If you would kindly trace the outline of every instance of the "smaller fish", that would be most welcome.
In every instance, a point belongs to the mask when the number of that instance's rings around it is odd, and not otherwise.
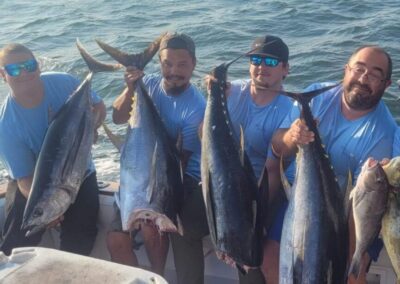
[[[361,261],[363,255],[380,232],[382,218],[386,210],[387,206],[389,184],[384,171],[378,161],[371,158],[369,158],[364,164],[357,180],[356,185],[350,195],[352,202],[353,213],[355,225],[356,241],[356,248],[351,263],[349,271],[349,275],[352,274],[357,277],[359,276]]]
[[[392,158],[389,163],[383,166],[382,167],[385,172],[388,179],[389,184],[396,188],[400,188],[400,156],[397,157],[393,158]]]
[[[384,243],[393,267],[397,276],[397,283],[400,283],[400,194],[393,192],[389,192],[388,208],[382,220],[382,231],[381,231]]]

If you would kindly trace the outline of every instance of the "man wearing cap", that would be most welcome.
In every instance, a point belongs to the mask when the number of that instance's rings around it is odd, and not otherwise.
[[[268,218],[265,223],[268,230],[271,226],[271,221],[275,212],[284,213],[283,202],[279,193],[280,189],[279,161],[274,157],[270,147],[270,141],[274,133],[292,107],[291,99],[280,94],[283,89],[282,84],[288,73],[289,69],[288,59],[290,50],[280,37],[269,35],[255,39],[251,47],[252,51],[248,55],[250,62],[249,71],[251,79],[235,80],[229,83],[229,87],[226,94],[229,114],[236,133],[241,133],[240,128],[244,131],[245,150],[250,160],[255,174],[258,179],[262,178],[264,166],[268,172],[269,187]],[[240,283],[277,283],[278,279],[279,257],[279,243],[281,227],[272,227],[264,244],[264,258],[262,269],[251,270],[245,275],[239,273]],[[206,76],[206,85],[211,78]]]
[[[318,128],[319,134],[327,152],[341,188],[345,191],[349,170],[355,182],[365,161],[370,157],[379,160],[391,157],[394,135],[396,128],[396,124],[392,116],[384,103],[381,99],[386,88],[391,84],[392,62],[389,54],[383,49],[377,46],[364,46],[357,49],[351,56],[345,66],[343,83],[323,93],[311,100],[311,109],[314,116],[319,122]],[[304,122],[299,119],[299,110],[296,104],[273,137],[272,143],[274,152],[278,156],[289,157],[296,153],[298,146],[307,144],[314,140],[314,133],[308,130]],[[365,283],[366,270],[372,258],[376,260],[383,243],[376,240],[363,258],[362,272],[357,283]],[[307,88],[306,91],[311,91],[328,85],[330,83],[316,83]],[[294,162],[287,172],[292,174],[288,176],[289,181],[294,180]],[[351,244],[354,244],[354,234],[351,229]],[[353,275],[349,282],[354,281]]]
[[[273,134],[282,122],[292,106],[291,99],[279,94],[283,87],[283,82],[289,71],[289,51],[288,47],[281,38],[271,35],[267,35],[255,39],[252,45],[252,51],[248,56],[250,62],[249,69],[250,79],[232,81],[227,95],[228,111],[236,133],[240,133],[240,126],[243,130],[245,143],[245,150],[250,160],[257,178],[261,178],[264,166],[267,167],[269,179],[269,216],[279,208],[279,191],[280,185],[279,160],[275,159],[270,148],[270,142]],[[270,231],[264,245],[264,259],[262,269],[267,283],[274,283],[278,276],[279,254],[279,232]],[[239,273],[240,283],[262,283],[264,278],[260,270],[254,270],[245,276]],[[265,220],[266,226],[270,227],[269,221]],[[280,228],[274,230],[279,231]]]
[[[171,238],[177,275],[178,283],[203,283],[204,273],[204,265],[202,245],[202,237],[208,234],[208,228],[200,183],[200,158],[201,148],[197,130],[204,116],[205,100],[202,94],[190,81],[194,69],[196,65],[195,48],[193,40],[185,34],[174,33],[165,35],[160,44],[159,55],[161,74],[154,74],[144,75],[142,71],[130,67],[126,69],[125,80],[127,87],[115,101],[113,105],[113,122],[119,124],[127,122],[131,108],[132,97],[135,82],[141,77],[151,97],[163,120],[170,137],[176,141],[179,135],[182,139],[182,160],[184,176],[185,199],[180,217],[183,225],[184,237],[177,234],[171,234]],[[148,255],[154,271],[163,274],[168,248],[168,241],[167,236],[159,236],[158,232],[151,226],[144,226],[142,230]],[[108,236],[108,246],[114,260],[134,265],[136,260],[131,251],[130,237],[120,232],[110,232]]]

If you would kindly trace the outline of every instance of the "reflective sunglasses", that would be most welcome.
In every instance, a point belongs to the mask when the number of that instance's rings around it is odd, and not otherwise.
[[[275,67],[279,64],[279,60],[275,58],[269,57],[265,57],[257,55],[251,55],[250,58],[250,62],[252,65],[259,66],[261,65],[262,61],[264,61],[265,65],[271,67]]]
[[[38,62],[34,59],[30,59],[23,62],[18,63],[8,64],[4,66],[4,70],[8,73],[9,76],[15,77],[20,75],[22,70],[23,69],[24,69],[28,72],[34,72],[37,70],[38,66]]]

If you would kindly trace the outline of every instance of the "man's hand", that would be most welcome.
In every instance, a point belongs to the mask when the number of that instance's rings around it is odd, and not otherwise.
[[[211,89],[211,81],[216,81],[216,78],[209,74],[205,76],[203,80],[204,80],[204,84],[206,88],[208,93],[210,93]],[[227,97],[229,96],[231,87],[231,83],[229,82],[226,83],[225,96]]]
[[[308,128],[305,124],[305,122],[300,119],[296,119],[292,124],[287,133],[286,134],[290,142],[298,146],[309,144],[309,143],[314,141],[314,132],[310,131]]]
[[[124,76],[125,82],[129,91],[131,94],[133,93],[135,89],[136,81],[143,76],[144,76],[144,72],[132,66],[128,67],[127,66]]]
[[[47,225],[47,228],[53,228],[59,225],[64,219],[64,215],[61,215],[61,216],[57,218],[51,222]]]

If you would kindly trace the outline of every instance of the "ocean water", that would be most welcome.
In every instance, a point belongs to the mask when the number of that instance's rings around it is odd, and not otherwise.
[[[196,42],[197,64],[193,79],[193,83],[202,88],[202,78],[215,66],[249,50],[252,41],[255,37],[267,34],[279,35],[288,44],[290,51],[290,73],[285,82],[285,89],[298,92],[312,82],[341,80],[345,63],[355,48],[365,44],[377,44],[385,48],[392,56],[394,68],[393,73],[393,84],[387,89],[384,99],[396,118],[400,123],[400,101],[396,101],[400,94],[400,90],[395,82],[400,78],[400,47],[399,43],[400,19],[400,6],[398,1],[345,0],[309,1],[292,0],[282,1],[258,0],[254,1],[222,0],[182,1],[166,0],[162,1],[82,0],[41,0],[37,1],[16,0],[12,1],[0,1],[0,46],[12,42],[22,43],[31,48],[40,60],[42,70],[49,70],[69,72],[82,79],[88,71],[75,46],[75,39],[79,39],[92,55],[103,61],[112,61],[95,43],[94,39],[98,38],[125,51],[134,53],[139,52],[158,35],[166,31],[176,31],[188,33]],[[93,81],[93,87],[104,100],[108,111],[106,121],[112,130],[122,136],[125,132],[125,126],[113,125],[111,119],[111,104],[123,89],[123,71],[112,73],[97,74]],[[100,180],[118,180],[119,164],[119,155],[101,129],[99,139],[93,148],[94,159]],[[248,62],[243,58],[231,67],[229,73],[229,79],[248,78]],[[153,72],[159,70],[156,56],[146,67],[145,72]],[[4,83],[0,82],[0,102],[6,96],[8,89]],[[4,168],[0,165],[0,183],[6,174]]]

